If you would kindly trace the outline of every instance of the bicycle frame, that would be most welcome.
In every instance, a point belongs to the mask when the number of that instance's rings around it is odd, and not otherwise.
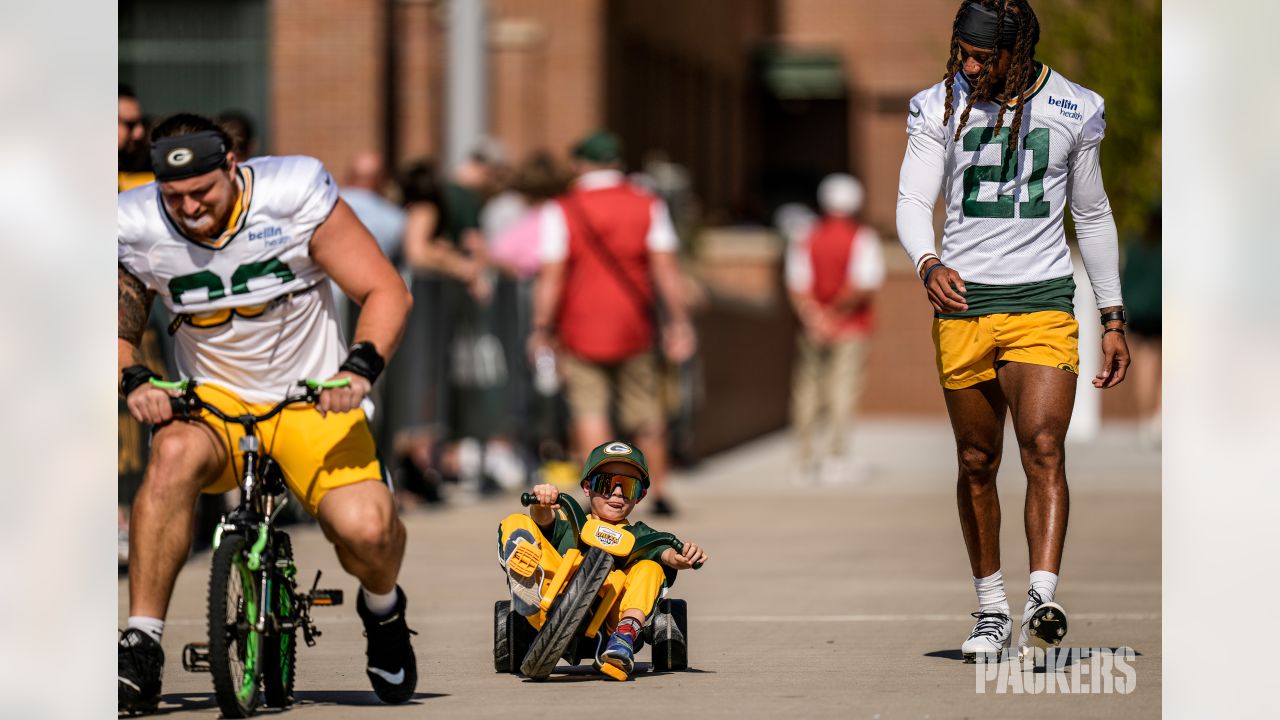
[[[223,517],[214,532],[213,550],[218,548],[225,533],[243,531],[252,544],[246,553],[246,568],[257,573],[263,568],[264,558],[271,559],[267,550],[276,517],[287,501],[287,496],[277,505],[275,499],[286,491],[282,474],[274,459],[261,453],[261,441],[257,434],[257,425],[269,420],[291,405],[300,403],[315,404],[322,389],[347,386],[350,381],[346,379],[334,381],[300,380],[297,385],[305,390],[302,395],[286,397],[262,415],[247,414],[236,416],[228,415],[217,407],[203,400],[195,391],[197,384],[193,381],[166,382],[152,379],[152,384],[163,389],[177,389],[182,391],[182,396],[170,399],[175,413],[190,416],[203,409],[222,421],[240,425],[244,431],[237,446],[242,455],[241,498],[237,507]],[[265,601],[270,595],[272,573],[264,571],[261,575],[260,602],[254,628],[259,634],[266,631],[270,603]],[[291,558],[286,566],[280,570],[283,575],[291,578],[297,573]],[[304,635],[308,645],[314,644],[308,622],[303,622]]]

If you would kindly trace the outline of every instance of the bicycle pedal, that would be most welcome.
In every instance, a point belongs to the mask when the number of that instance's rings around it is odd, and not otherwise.
[[[344,595],[342,589],[315,589],[310,594],[309,599],[309,603],[314,606],[338,606],[343,604]]]
[[[523,578],[531,578],[539,566],[541,552],[540,547],[527,543],[521,542],[516,545],[514,550],[506,562],[508,571],[514,575]]]
[[[182,666],[188,672],[211,672],[212,669],[208,644],[204,642],[193,642],[184,646],[182,656]]]

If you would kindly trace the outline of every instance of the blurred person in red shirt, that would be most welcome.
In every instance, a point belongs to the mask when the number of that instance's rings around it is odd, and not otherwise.
[[[696,337],[680,295],[676,253],[678,240],[665,202],[628,182],[621,170],[621,143],[613,134],[598,131],[581,140],[572,150],[576,180],[565,194],[544,206],[541,217],[540,270],[534,292],[533,329],[528,343],[532,359],[555,347],[564,379],[573,443],[578,454],[612,440],[610,401],[616,394],[618,423],[650,461],[654,513],[669,516],[674,510],[664,491],[668,456],[654,348],[657,343],[656,301],[660,299],[667,315],[661,334],[662,351],[673,363],[687,360],[696,348]]]
[[[857,479],[865,472],[848,458],[848,438],[855,407],[864,384],[868,342],[874,324],[873,297],[884,281],[885,269],[878,233],[854,219],[864,200],[861,182],[847,174],[830,174],[818,185],[818,200],[823,214],[807,232],[792,240],[786,258],[786,283],[791,301],[801,323],[793,381],[792,412],[800,463],[805,479],[835,483]],[[818,423],[825,403],[831,436],[820,456],[814,456]]]

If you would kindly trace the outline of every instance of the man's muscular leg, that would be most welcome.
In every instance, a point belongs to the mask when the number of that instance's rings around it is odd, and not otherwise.
[[[317,517],[327,538],[334,543],[339,561],[345,570],[359,579],[361,584],[357,599],[357,613],[363,623],[367,640],[367,674],[378,697],[386,703],[401,703],[411,698],[417,683],[416,661],[406,620],[407,598],[396,582],[403,557],[406,540],[405,528],[397,515],[391,492],[387,485],[379,480],[368,480],[329,490],[320,501]]]
[[[362,585],[372,593],[387,594],[394,590],[404,551],[406,539],[405,529],[396,512],[390,489],[381,480],[370,480],[332,489],[325,494],[320,503],[317,516],[326,537],[334,544],[339,561],[344,569],[361,581]]]
[[[1000,569],[999,535],[1001,516],[996,480],[1001,457],[1006,405],[999,385],[994,381],[986,381],[965,389],[944,391],[949,416],[956,440],[958,465],[957,500],[961,526],[974,578],[988,577]]]
[[[1008,400],[1018,441],[1022,463],[1028,482],[1025,510],[1025,523],[1031,571],[1059,572],[1069,513],[1069,494],[1065,471],[1064,441],[1072,413],[1077,375],[1053,367],[1010,361],[999,370],[999,382]]]
[[[133,505],[130,523],[130,562],[129,567],[130,615],[164,619],[177,575],[188,556],[193,528],[195,503],[201,489],[216,481],[228,459],[224,446],[210,427],[200,422],[174,421],[156,430],[151,445],[150,456],[144,479]]]

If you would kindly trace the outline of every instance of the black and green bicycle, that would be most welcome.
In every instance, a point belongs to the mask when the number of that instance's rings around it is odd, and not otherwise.
[[[319,570],[309,592],[298,593],[295,567],[289,535],[273,525],[288,499],[283,474],[274,459],[263,451],[256,427],[292,404],[317,402],[321,389],[348,385],[349,380],[328,381],[304,380],[297,384],[304,392],[284,399],[263,415],[227,415],[195,394],[195,381],[165,382],[153,379],[152,385],[183,393],[170,399],[176,415],[193,417],[203,410],[225,422],[239,424],[245,432],[238,445],[242,455],[239,505],[224,516],[214,532],[212,565],[208,593],[208,643],[188,643],[182,652],[185,671],[212,673],[216,699],[224,717],[247,718],[260,706],[286,707],[292,703],[296,666],[296,632],[301,629],[305,643],[312,647],[320,633],[309,614],[313,606],[334,606],[342,604],[342,590],[318,589]]]

